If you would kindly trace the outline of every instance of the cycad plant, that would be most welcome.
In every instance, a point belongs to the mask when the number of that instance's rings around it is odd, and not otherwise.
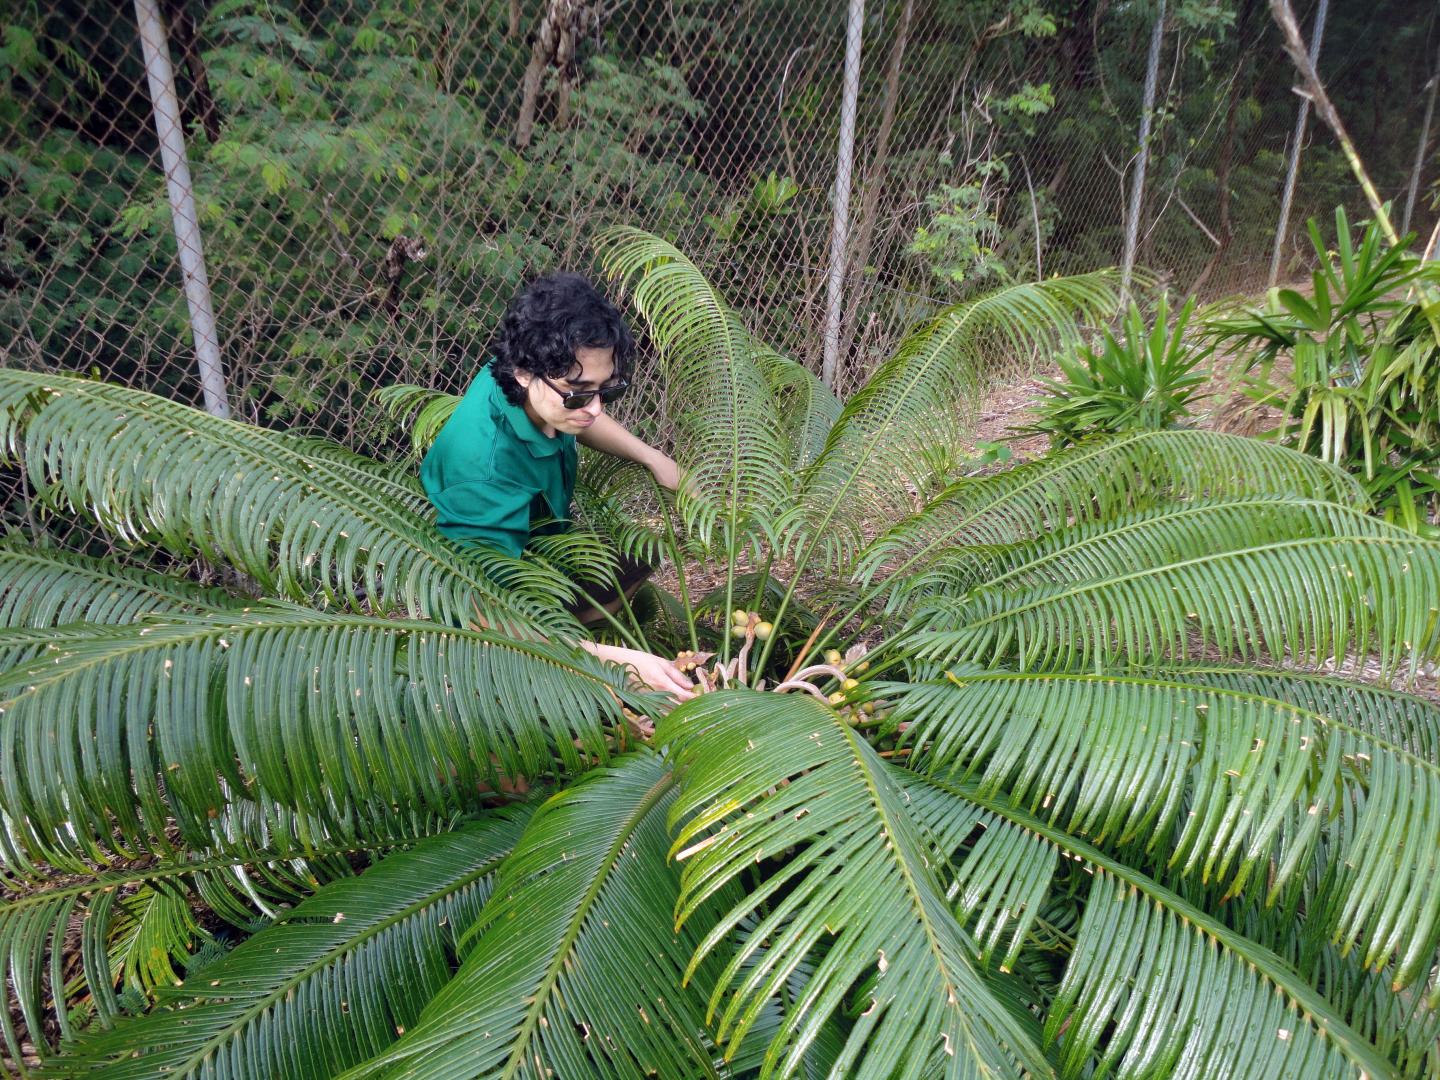
[[[580,533],[524,564],[457,551],[434,537],[410,476],[331,447],[204,416],[177,404],[84,379],[0,371],[5,451],[47,504],[98,522],[128,554],[103,561],[17,543],[0,552],[5,674],[0,682],[0,834],[6,873],[0,932],[11,1064],[56,1076],[352,1077],[1061,1076],[1422,1077],[1436,1072],[1440,895],[1440,711],[1421,698],[1323,673],[1348,663],[1411,679],[1440,652],[1440,547],[1365,514],[1364,495],[1341,470],[1288,449],[1200,430],[1141,433],[1096,440],[993,476],[917,477],[926,433],[978,391],[992,348],[1042,345],[1116,304],[1110,274],[1014,286],[939,314],[843,406],[799,365],[763,348],[681,253],[653,236],[617,229],[601,250],[659,347],[690,480],[673,505],[623,471],[596,477],[587,504],[608,543]],[[615,548],[671,557],[685,586],[672,621],[707,692],[673,711],[568,644],[579,631],[557,612],[569,579],[551,560],[599,559]],[[154,565],[230,566],[249,594],[191,585]],[[715,596],[694,597],[685,569],[702,559],[722,573]],[[627,715],[657,721],[654,739],[638,743]],[[617,618],[614,634],[649,634],[654,625]]]

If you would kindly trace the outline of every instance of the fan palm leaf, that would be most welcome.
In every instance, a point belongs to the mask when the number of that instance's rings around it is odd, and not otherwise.
[[[126,541],[156,544],[185,558],[197,552],[210,561],[232,565],[275,594],[306,601],[316,592],[359,609],[361,588],[370,607],[459,623],[477,617],[518,632],[534,626],[573,630],[574,624],[556,606],[570,595],[568,586],[545,569],[495,555],[466,555],[439,537],[411,494],[400,499],[361,459],[337,448],[316,453],[303,440],[215,417],[151,394],[73,377],[0,369],[0,453],[23,463],[33,487],[51,501],[86,508],[105,529]],[[132,452],[117,457],[115,440],[123,440]]]
[[[387,1048],[416,1020],[424,1005],[450,980],[455,943],[475,921],[488,895],[494,870],[518,840],[526,813],[496,813],[386,857],[358,877],[327,885],[195,977],[161,994],[159,1009],[86,1040],[49,1068],[56,1077],[83,1077],[96,1071],[115,1080],[161,1075],[212,1080],[266,1076],[294,1078],[329,1077]]]
[[[1297,539],[1221,551],[1117,571],[1085,580],[1008,590],[976,589],[959,601],[936,601],[916,618],[928,628],[915,634],[914,651],[929,660],[997,660],[1013,653],[1023,668],[1088,666],[1097,671],[1120,662],[1143,664],[1186,659],[1198,649],[1215,648],[1228,657],[1251,659],[1265,655],[1318,665],[1374,651],[1385,674],[1405,666],[1412,677],[1440,648],[1440,544],[1404,535],[1359,535]]]
[[[1017,805],[1101,846],[1137,845],[1148,852],[1167,851],[1166,865],[1180,874],[1224,882],[1226,898],[1256,885],[1270,903],[1313,863],[1322,837],[1335,845],[1336,878],[1309,914],[1346,950],[1359,945],[1367,968],[1394,963],[1393,981],[1401,987],[1429,976],[1440,934],[1440,763],[1417,756],[1340,716],[1328,716],[1241,691],[1141,677],[974,671],[901,692],[896,719],[907,724],[918,768],[946,777],[978,777],[978,791],[990,797],[1003,792]],[[1347,802],[1354,817],[1343,831],[1333,825]]]
[[[904,809],[904,799],[877,753],[831,709],[809,698],[737,691],[709,694],[680,707],[661,723],[660,735],[674,753],[682,789],[671,815],[678,828],[673,850],[683,866],[678,922],[687,923],[723,888],[740,885],[746,893],[706,934],[692,967],[723,945],[735,949],[710,996],[719,1042],[732,1052],[797,963],[811,959],[816,971],[785,1019],[765,1061],[767,1074],[791,1075],[814,1026],[853,1003],[858,1012],[833,1075],[891,1077],[1051,1074],[1031,1022],[1003,977],[981,965],[977,949],[946,908],[923,837]],[[796,853],[755,888],[743,887],[751,868],[794,847]]]
[[[42,628],[77,622],[120,624],[135,621],[147,615],[172,612],[206,612],[241,605],[245,601],[217,588],[204,588],[179,577],[124,565],[115,558],[98,559],[72,552],[7,543],[0,546],[0,628]]]
[[[8,827],[0,837],[8,862],[42,859],[61,867],[107,861],[116,844],[168,851],[167,829],[202,849],[224,839],[215,832],[224,809],[237,800],[289,807],[321,824],[327,836],[366,837],[396,814],[463,812],[502,777],[533,777],[558,766],[574,772],[607,753],[602,723],[620,721],[620,704],[646,711],[646,701],[626,690],[623,673],[575,650],[431,624],[328,614],[277,606],[137,626],[92,628],[86,636],[74,632],[39,658],[0,677],[0,809]]]
[[[995,365],[982,362],[981,347],[994,347],[999,355],[1026,355],[1035,347],[1074,333],[1077,319],[1096,323],[1111,314],[1118,305],[1117,276],[1109,270],[1090,274],[1009,286],[945,310],[905,338],[895,355],[880,367],[857,394],[849,400],[831,428],[825,446],[805,478],[798,513],[788,521],[789,543],[819,544],[831,568],[841,565],[863,546],[862,524],[894,520],[913,509],[897,478],[905,473],[905,458],[914,451],[906,436],[913,418],[965,409],[977,401]]]
[[[698,1003],[677,988],[695,943],[693,933],[676,931],[669,917],[677,894],[676,874],[667,861],[666,815],[676,791],[667,766],[657,755],[642,753],[592,773],[542,806],[496,878],[494,897],[464,941],[461,969],[400,1042],[354,1075],[418,1078],[584,1076],[714,1076],[714,1058]]]
[[[927,781],[895,769],[909,812],[922,824],[945,863],[941,871],[962,915],[985,916],[1008,933],[1022,935],[1059,865],[1080,864],[1093,879],[1058,994],[1046,1017],[1045,1038],[1056,1047],[1061,1077],[1100,1074],[1202,1078],[1221,1076],[1309,1079],[1397,1076],[1397,1070],[1285,961],[1128,863],[1071,834],[1058,824],[1032,815],[1001,796],[986,796],[978,785]],[[978,844],[972,840],[977,826],[985,832]]]

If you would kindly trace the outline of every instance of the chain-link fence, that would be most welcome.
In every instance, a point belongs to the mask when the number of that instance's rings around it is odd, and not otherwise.
[[[841,389],[855,384],[917,319],[940,305],[1009,280],[1120,264],[1132,221],[1137,261],[1175,289],[1211,296],[1265,286],[1300,97],[1264,0],[1046,4],[1043,0],[891,0],[864,4],[848,243],[839,267],[829,258],[847,10],[846,0],[145,0],[107,5],[71,0],[12,0],[0,34],[0,359],[6,364],[85,371],[201,404],[200,363],[212,363],[231,411],[247,419],[319,433],[379,453],[398,444],[370,397],[376,385],[408,381],[457,390],[473,372],[498,313],[523,280],[548,268],[594,269],[588,243],[597,226],[622,221],[670,236],[696,259],[762,336],[819,370],[827,274],[841,274]],[[1430,121],[1439,34],[1432,2],[1335,3],[1319,67],[1383,193],[1401,209],[1414,185],[1409,227],[1426,237],[1435,220],[1436,162]],[[1302,222],[1344,203],[1365,212],[1333,137],[1312,120],[1304,132],[1290,227],[1280,246],[1282,276],[1303,270],[1310,250]],[[195,323],[202,265],[215,327]],[[178,127],[165,110],[165,67],[172,67]],[[1143,117],[1149,115],[1143,176],[1136,185]],[[176,241],[192,260],[188,298]],[[193,198],[193,231],[185,227],[184,194]],[[1314,3],[1299,3],[1301,21],[1314,24]]]

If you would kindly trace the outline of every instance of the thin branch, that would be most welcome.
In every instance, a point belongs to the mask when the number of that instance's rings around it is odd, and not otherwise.
[[[1285,49],[1304,80],[1305,94],[1310,100],[1317,113],[1333,131],[1365,195],[1374,216],[1391,245],[1398,245],[1399,239],[1382,202],[1357,151],[1323,85],[1309,56],[1289,0],[1269,0],[1271,13],[1282,33]]]

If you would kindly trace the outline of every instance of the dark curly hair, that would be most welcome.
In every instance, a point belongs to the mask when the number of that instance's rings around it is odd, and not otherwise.
[[[525,389],[515,379],[516,369],[553,379],[566,378],[576,366],[575,350],[580,347],[613,348],[616,378],[628,373],[635,348],[634,339],[617,308],[583,276],[570,273],[552,273],[532,281],[511,301],[490,344],[490,371],[507,400],[518,406],[525,400]]]

